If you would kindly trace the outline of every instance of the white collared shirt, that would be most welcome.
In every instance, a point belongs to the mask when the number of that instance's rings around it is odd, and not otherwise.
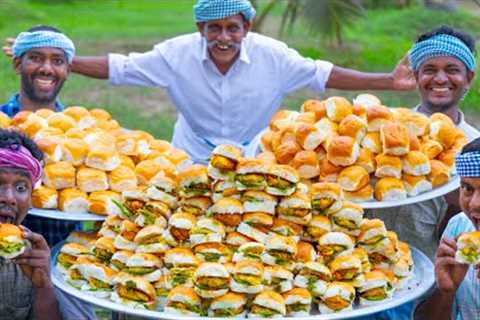
[[[177,109],[178,116],[173,137],[173,145],[187,151],[195,162],[206,162],[215,145],[223,143],[232,143],[242,147],[250,142],[258,132],[267,126],[272,116],[279,108],[284,97],[297,89],[308,87],[318,92],[323,92],[333,66],[330,62],[309,59],[305,58],[282,42],[262,35],[251,32],[243,39],[239,58],[224,76],[220,73],[209,56],[205,39],[198,33],[184,35],[170,39],[154,46],[153,50],[145,53],[132,53],[127,56],[116,54],[109,54],[109,81],[115,85],[133,85],[165,88]]]

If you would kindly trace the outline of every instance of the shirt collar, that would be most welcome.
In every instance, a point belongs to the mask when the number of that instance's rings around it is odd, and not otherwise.
[[[239,60],[247,64],[250,64],[250,60],[245,43],[246,39],[246,36],[241,43],[240,53]],[[207,41],[206,41],[205,37],[201,36],[202,42],[202,49],[201,47],[202,52],[201,57],[201,61],[204,61],[211,60],[208,51]]]
[[[7,109],[7,114],[11,117],[15,116],[16,114],[22,110],[22,106],[19,97],[19,93],[13,95],[7,103],[8,111]],[[58,100],[56,100],[55,105],[55,111],[58,112],[62,112],[65,108],[65,106]]]

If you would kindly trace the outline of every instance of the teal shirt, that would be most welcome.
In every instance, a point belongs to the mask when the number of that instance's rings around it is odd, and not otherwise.
[[[471,266],[456,293],[454,303],[452,309],[452,319],[461,320],[480,319],[480,280],[477,278],[475,268]],[[459,235],[465,232],[475,231],[475,227],[469,218],[462,212],[453,217],[449,222],[443,234],[442,238],[444,237],[454,239]]]

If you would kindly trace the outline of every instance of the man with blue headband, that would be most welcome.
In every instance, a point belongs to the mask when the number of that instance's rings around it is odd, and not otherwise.
[[[461,180],[459,201],[462,212],[454,216],[449,222],[444,232],[436,254],[435,264],[436,286],[432,294],[424,303],[420,305],[415,314],[415,319],[434,319],[438,320],[447,319],[466,320],[479,319],[480,315],[480,264],[475,265],[460,263],[461,259],[455,257],[459,247],[458,237],[463,233],[480,230],[480,137],[463,147],[461,154],[456,156],[456,170]],[[478,255],[478,239],[476,253]]]
[[[74,44],[68,37],[55,28],[48,26],[37,26],[19,34],[12,45],[13,63],[15,70],[21,79],[19,92],[13,95],[8,102],[0,107],[1,111],[11,117],[15,116],[18,112],[26,110],[33,112],[41,108],[45,108],[57,111],[63,111],[64,107],[57,97],[70,72],[70,68],[75,52]],[[72,231],[81,229],[81,223],[36,217],[28,215],[23,224],[33,231],[41,234],[46,238],[47,242],[51,246],[66,238]]]
[[[406,63],[399,64],[392,73],[379,74],[365,73],[338,67],[329,62],[305,58],[282,42],[250,31],[256,12],[248,0],[198,0],[194,7],[194,17],[199,32],[180,36],[160,43],[147,53],[132,53],[128,55],[111,54],[107,57],[75,57],[72,66],[72,71],[92,77],[109,80],[113,85],[129,85],[159,87],[166,89],[178,112],[173,139],[173,145],[187,151],[196,162],[206,163],[216,144],[231,143],[244,148],[263,129],[280,106],[285,96],[296,90],[307,87],[322,93],[326,87],[331,88],[357,90],[375,89],[390,90],[408,90],[414,88],[415,81]]]

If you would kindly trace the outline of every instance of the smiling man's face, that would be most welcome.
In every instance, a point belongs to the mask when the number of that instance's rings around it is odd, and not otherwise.
[[[460,185],[460,192],[459,201],[462,211],[470,218],[474,225],[477,230],[480,230],[480,178],[462,177]]]
[[[69,74],[69,65],[65,54],[63,50],[56,48],[35,48],[28,51],[20,58],[15,58],[14,62],[16,71],[21,75],[22,92],[33,102],[43,104],[48,104],[54,102],[57,96]]]
[[[441,112],[453,106],[456,106],[462,97],[467,91],[474,76],[473,72],[467,70],[465,65],[459,59],[449,56],[443,57],[435,57],[429,59],[421,65],[419,69],[415,74],[423,105],[427,106],[431,110],[435,112]]]
[[[20,224],[25,217],[31,204],[32,186],[31,180],[27,172],[20,169],[12,169],[2,168],[0,171],[0,223],[7,223]]]

